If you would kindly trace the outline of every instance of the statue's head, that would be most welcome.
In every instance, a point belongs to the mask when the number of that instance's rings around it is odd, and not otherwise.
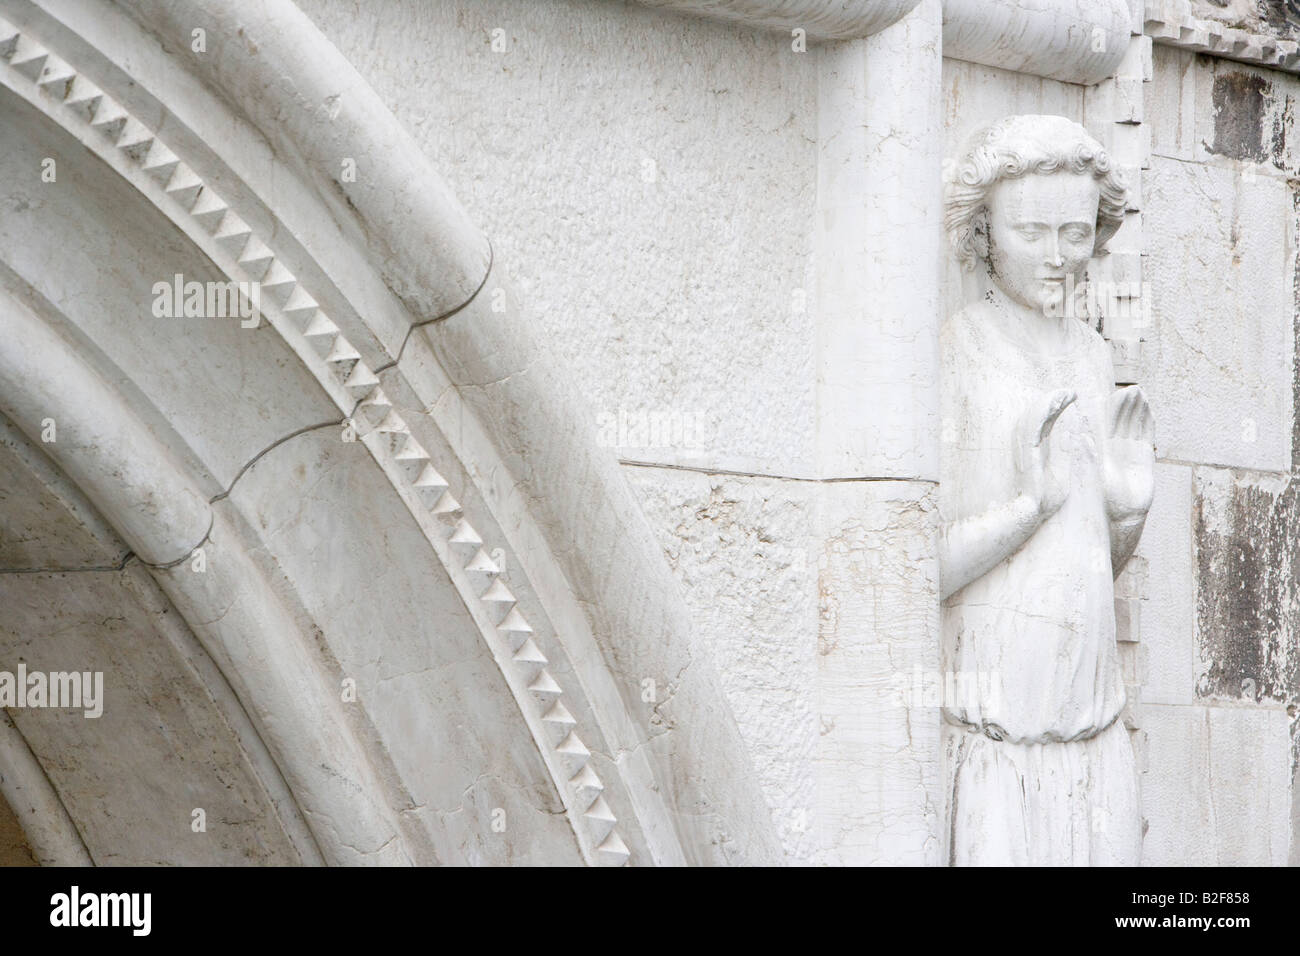
[[[1123,222],[1126,188],[1121,176],[1112,168],[1103,147],[1081,126],[1057,115],[1020,115],[1005,118],[973,135],[963,155],[949,168],[945,178],[945,226],[959,262],[967,269],[984,262],[995,285],[1011,299],[1029,308],[1061,314],[1067,274],[1080,279],[1089,258],[1099,253]]]

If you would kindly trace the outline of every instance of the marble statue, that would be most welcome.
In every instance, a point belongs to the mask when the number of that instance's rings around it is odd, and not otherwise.
[[[1135,865],[1140,857],[1140,815],[1134,754],[1120,715],[1126,702],[1115,643],[1113,583],[1137,544],[1153,496],[1153,419],[1140,387],[1116,388],[1108,344],[1074,308],[1070,291],[1122,222],[1126,190],[1101,145],[1079,125],[1058,116],[1026,115],[1006,118],[977,133],[945,178],[945,226],[958,259],[982,287],[981,294],[946,322],[941,335],[941,511],[942,653],[945,686],[962,689],[943,701],[948,807],[948,858],[953,865]]]

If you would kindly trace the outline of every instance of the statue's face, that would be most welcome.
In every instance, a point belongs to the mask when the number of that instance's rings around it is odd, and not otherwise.
[[[1073,275],[1078,281],[1094,248],[1100,188],[1091,174],[1062,172],[1050,174],[1033,174],[998,182],[989,197],[989,263],[992,280],[1009,298],[1025,306],[1052,315],[1063,315],[1066,275]]]

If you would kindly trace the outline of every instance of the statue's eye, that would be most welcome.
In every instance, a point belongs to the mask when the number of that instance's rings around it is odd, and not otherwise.
[[[1039,238],[1041,231],[1037,226],[1021,226],[1016,230],[1021,237],[1027,240],[1033,240]]]
[[[1063,237],[1069,242],[1080,243],[1086,241],[1090,236],[1090,231],[1083,227],[1073,227],[1066,230]]]

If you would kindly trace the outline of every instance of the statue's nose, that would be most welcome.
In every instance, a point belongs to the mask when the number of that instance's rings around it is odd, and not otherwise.
[[[1053,233],[1049,239],[1047,264],[1053,267],[1060,267],[1063,263],[1063,259],[1060,253],[1059,246],[1059,238]]]

